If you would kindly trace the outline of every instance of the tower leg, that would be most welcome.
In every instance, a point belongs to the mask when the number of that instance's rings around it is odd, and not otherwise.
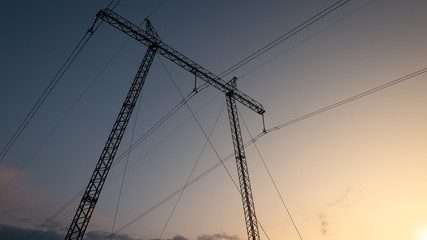
[[[235,156],[237,167],[241,194],[248,238],[248,240],[260,240],[257,218],[256,217],[254,204],[249,176],[246,158],[244,150],[244,145],[242,137],[241,132],[236,105],[236,101],[234,97],[234,92],[230,90],[226,95],[227,106],[230,124]],[[232,84],[235,89],[235,78],[233,78],[229,84]]]
[[[65,238],[67,240],[81,240],[83,237],[105,181],[121,141],[130,118],[142,89],[149,70],[157,50],[157,46],[153,45],[148,48],[148,49],[138,70],[130,89],[122,106],[119,114],[110,133],[109,137],[106,143],[87,187]]]

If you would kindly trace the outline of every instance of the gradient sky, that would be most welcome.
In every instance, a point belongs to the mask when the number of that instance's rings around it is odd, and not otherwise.
[[[427,230],[427,96],[427,74],[422,74],[331,110],[269,133],[256,142],[261,158],[253,144],[246,148],[257,216],[269,239],[300,239],[278,195],[263,163],[263,159],[281,194],[303,239],[356,240],[427,240]],[[103,24],[96,32],[22,134],[0,165],[0,237],[12,236],[16,239],[25,239],[31,231],[43,224],[86,185],[147,47],[133,40],[109,25]],[[239,77],[238,88],[264,105],[266,128],[271,128],[427,67],[426,29],[427,3],[422,0],[354,0],[224,78]],[[83,35],[92,24],[99,9],[105,8],[110,1],[10,1],[2,4],[2,23],[0,83],[0,148],[4,147],[50,81]],[[214,73],[220,73],[335,2],[328,0],[269,1],[165,1],[149,18],[164,42]],[[115,229],[121,228],[183,186],[194,166],[193,179],[220,161],[217,156],[224,158],[233,152],[224,95],[214,88],[208,88],[191,99],[189,105],[207,134],[215,126],[211,138],[214,149],[209,145],[202,151],[206,138],[188,109],[184,106],[160,128],[130,154]],[[185,190],[163,234],[161,234],[178,198],[177,194],[162,205],[118,233],[117,239],[166,239],[183,240],[247,239],[240,195],[223,166],[219,166]],[[132,132],[135,141],[182,99],[163,66],[162,61],[183,95],[193,90],[194,76],[158,55],[149,73],[139,105],[132,118],[117,155],[121,155],[131,143]],[[99,240],[111,231],[125,162],[126,158],[111,170],[87,231],[87,239]],[[63,239],[78,203],[79,197],[31,239]],[[122,0],[114,11],[138,25],[161,1],[134,1]],[[244,142],[262,131],[262,117],[239,104]],[[233,158],[224,162],[233,179],[238,179]],[[87,87],[82,99],[72,107]],[[261,230],[261,239],[267,239]]]

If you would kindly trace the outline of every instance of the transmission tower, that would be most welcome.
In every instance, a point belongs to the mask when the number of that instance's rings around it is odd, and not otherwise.
[[[257,222],[244,149],[240,126],[237,114],[236,101],[237,101],[259,114],[264,114],[265,111],[262,105],[236,88],[234,79],[229,83],[212,73],[177,51],[167,45],[161,41],[148,19],[145,20],[146,24],[146,29],[144,30],[119,15],[110,9],[103,9],[98,12],[96,21],[99,19],[108,23],[148,47],[147,51],[120,111],[119,115],[116,120],[87,187],[65,238],[67,240],[81,240],[83,237],[105,181],[136,103],[155,55],[159,53],[168,59],[226,94],[227,103],[229,115],[239,180],[248,237],[249,240],[259,240],[259,235]]]

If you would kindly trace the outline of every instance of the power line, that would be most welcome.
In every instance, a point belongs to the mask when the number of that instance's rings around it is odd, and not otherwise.
[[[65,73],[81,51],[93,34],[94,30],[92,25],[92,28],[87,31],[73,50],[59,70],[55,75],[33,106],[29,113],[26,116],[7,143],[0,153],[0,162],[4,160],[4,158],[19,137],[28,124],[33,118],[52,91],[58,83],[62,78]]]
[[[1,191],[0,193],[0,197],[4,194],[11,185],[21,173],[26,166],[32,161],[34,156],[37,154],[47,141],[59,127],[65,120],[78,104],[81,100],[87,93],[89,90],[105,71],[107,69],[122,50],[125,46],[130,38],[115,52],[115,53],[110,59],[107,63],[96,76],[87,86],[85,89],[74,102],[67,111],[38,146],[37,147],[31,155],[20,168],[15,174],[12,178]]]
[[[374,2],[376,0],[371,0],[348,14],[342,17],[330,24],[318,31],[299,42],[294,45],[271,58],[240,76],[239,79],[240,79],[250,74],[269,63],[286,53],[293,49],[294,49],[309,40],[328,29],[337,24],[346,18],[354,14]]]
[[[366,91],[345,99],[325,107],[304,115],[294,119],[281,124],[267,130],[266,129],[266,133],[278,130],[282,128],[298,122],[317,115],[321,113],[325,112],[340,106],[356,100],[376,92],[386,88],[402,82],[410,79],[427,72],[427,67],[422,69],[414,72],[394,80],[381,85]]]
[[[82,50],[92,36],[100,26],[103,23],[95,21],[93,24],[81,39],[60,68],[49,83],[41,95],[37,100],[29,112],[14,133],[0,153],[0,162],[3,161],[6,155],[20,136],[26,127],[51,93],[55,87],[62,78],[66,72]],[[113,7],[112,9],[116,8],[121,1],[119,0]],[[112,0],[107,7],[108,7],[116,0]]]
[[[147,18],[147,19],[151,17],[151,15],[153,15],[164,3],[165,2],[167,1],[165,0],[162,1],[150,12],[146,18]]]
[[[107,6],[106,8],[109,8],[113,3],[114,2],[117,0],[114,0],[110,1],[110,2]],[[114,9],[117,5],[121,0],[120,0],[113,6]]]
[[[71,106],[49,133],[42,141],[27,160],[22,165],[12,178],[0,192],[0,198],[4,194],[11,185],[21,173],[26,166],[32,161],[34,156],[35,156],[57,129],[65,120],[72,111],[86,94],[90,88],[100,77],[111,64],[113,61],[123,49],[127,44],[131,38],[128,38],[114,54],[109,60],[106,64],[96,76],[88,85]],[[113,7],[112,9],[116,8],[121,1],[119,0]],[[94,30],[99,29],[99,26],[103,23],[99,23]],[[108,8],[115,0],[112,0],[107,7]],[[93,29],[95,24],[94,25],[89,29]],[[141,26],[144,21],[140,24]],[[92,34],[95,32],[93,30]]]
[[[300,24],[296,27],[282,35],[278,38],[268,44],[232,66],[221,73],[219,76],[222,77],[226,76],[235,71],[256,58],[263,54],[269,50],[303,30],[319,20],[323,18],[332,12],[349,2],[351,0],[339,0],[325,9],[315,15],[309,19]]]
[[[113,11],[121,1],[122,0],[120,0],[112,7]],[[110,4],[114,1],[115,0],[113,0]],[[108,7],[107,6],[107,8],[108,8]]]

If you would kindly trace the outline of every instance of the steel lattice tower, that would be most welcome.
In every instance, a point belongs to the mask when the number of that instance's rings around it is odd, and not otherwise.
[[[229,83],[209,71],[177,51],[162,42],[149,21],[146,18],[146,29],[144,30],[109,9],[103,9],[98,12],[96,21],[99,19],[108,23],[131,37],[147,46],[148,48],[127,96],[121,108],[119,115],[116,120],[87,187],[65,238],[67,240],[81,240],[83,237],[105,181],[136,103],[155,55],[158,53],[226,94],[228,110],[238,173],[246,225],[249,240],[259,240],[258,223],[256,217],[246,160],[236,105],[237,101],[259,114],[264,114],[265,111],[262,105],[236,88],[234,79]]]

